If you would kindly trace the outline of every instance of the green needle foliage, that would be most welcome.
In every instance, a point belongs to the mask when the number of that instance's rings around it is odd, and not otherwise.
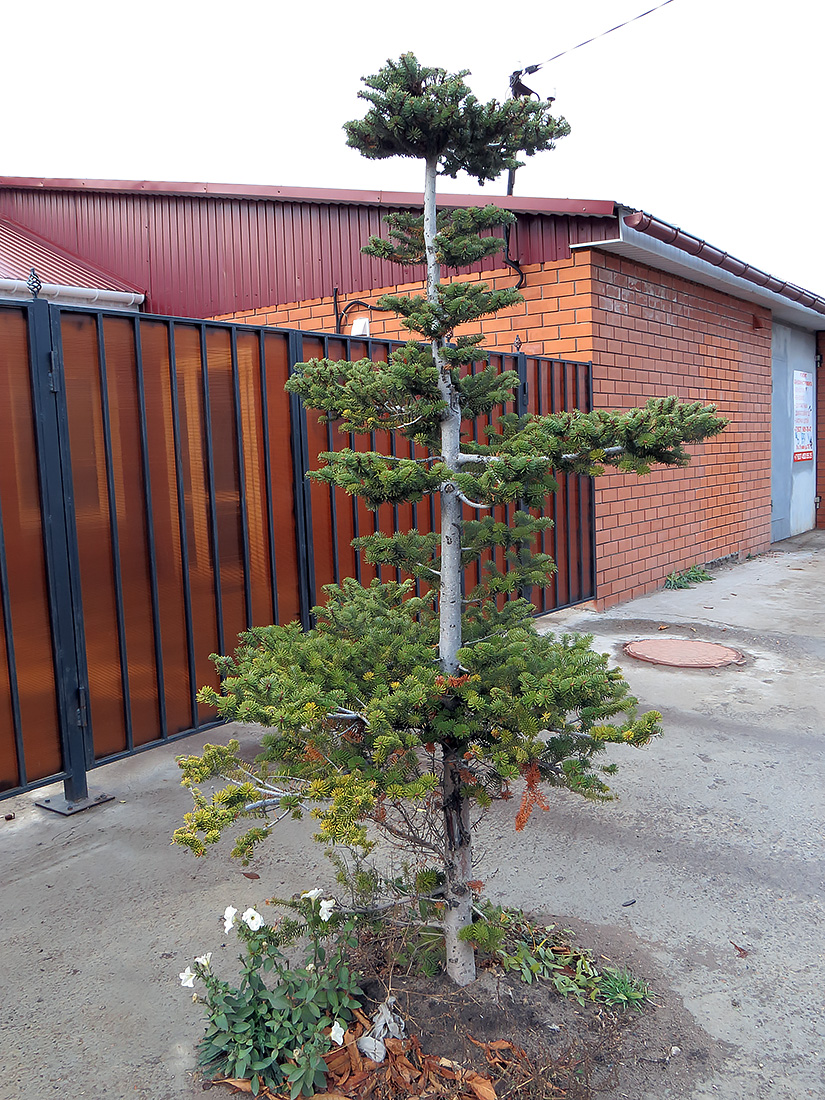
[[[240,817],[258,819],[235,843],[234,853],[245,859],[270,834],[271,814],[313,814],[321,841],[369,848],[377,831],[441,865],[448,970],[459,983],[473,979],[472,946],[458,934],[471,923],[472,805],[481,810],[518,786],[521,796],[515,827],[523,828],[535,807],[547,810],[546,787],[564,787],[596,800],[610,797],[604,751],[611,744],[642,746],[661,731],[659,713],[638,714],[627,684],[587,637],[539,637],[532,618],[534,608],[518,595],[525,587],[546,584],[555,566],[535,545],[550,521],[533,515],[556,488],[558,473],[599,474],[607,467],[644,474],[655,464],[682,466],[690,460],[685,446],[713,436],[725,427],[713,407],[656,398],[633,412],[565,412],[539,418],[498,414],[512,399],[517,376],[486,367],[479,337],[453,339],[456,328],[520,300],[514,290],[491,291],[480,282],[441,284],[440,266],[461,267],[492,253],[503,241],[492,234],[513,217],[492,206],[435,216],[435,175],[465,171],[483,182],[567,134],[567,123],[550,115],[550,104],[521,99],[479,104],[459,75],[424,67],[409,53],[365,80],[368,113],[346,127],[348,142],[369,158],[414,157],[425,161],[425,214],[391,214],[388,241],[371,240],[366,251],[401,264],[428,264],[427,295],[386,295],[382,300],[423,343],[411,341],[383,362],[315,360],[299,365],[286,387],[346,434],[393,431],[420,445],[421,458],[397,458],[347,449],[321,456],[324,466],[310,475],[361,497],[371,509],[437,495],[441,509],[441,535],[410,532],[359,538],[355,544],[372,563],[399,568],[420,581],[421,596],[412,596],[413,582],[330,585],[307,633],[296,624],[247,631],[234,657],[216,657],[222,684],[199,694],[227,720],[259,723],[267,728],[256,767],[239,760],[236,745],[180,760],[196,806],[174,838],[200,856]],[[478,444],[461,435],[470,420],[497,417]],[[461,586],[464,569],[488,559],[479,584]],[[209,797],[198,786],[216,774],[229,781],[226,788]],[[489,513],[502,503],[515,506],[510,526]],[[497,551],[504,556],[504,569],[488,562]]]
[[[511,99],[500,105],[495,100],[480,104],[464,81],[468,69],[452,75],[442,69],[423,67],[412,53],[405,53],[397,61],[389,60],[377,74],[362,79],[366,87],[358,95],[371,105],[364,119],[346,123],[347,144],[371,160],[398,156],[424,160],[438,158],[440,174],[455,178],[461,170],[482,182],[496,180],[503,170],[520,167],[519,154],[530,155],[553,147],[555,139],[570,133],[565,119],[552,119],[549,102],[534,102],[530,99]]]

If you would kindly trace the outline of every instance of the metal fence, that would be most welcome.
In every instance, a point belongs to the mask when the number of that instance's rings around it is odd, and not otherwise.
[[[376,530],[437,530],[438,516],[431,502],[370,510],[341,491],[306,479],[320,452],[353,443],[306,411],[283,388],[293,364],[320,354],[335,358],[387,357],[392,343],[221,323],[60,307],[39,300],[0,307],[0,584],[3,593],[0,641],[0,797],[63,779],[70,803],[85,798],[88,769],[214,724],[214,713],[196,702],[197,687],[216,681],[210,653],[232,651],[238,633],[250,626],[301,620],[306,627],[324,585],[353,575],[366,583],[377,574],[348,545],[353,537]],[[547,506],[557,525],[543,538],[559,569],[550,587],[532,593],[540,612],[578,602],[593,596],[592,480],[568,475]],[[589,365],[512,355],[493,355],[497,367],[519,371],[516,412],[590,407]],[[378,432],[369,445],[390,454],[412,445]]]

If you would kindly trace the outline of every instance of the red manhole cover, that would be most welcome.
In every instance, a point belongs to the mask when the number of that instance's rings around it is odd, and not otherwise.
[[[688,668],[716,668],[735,663],[741,663],[744,658],[740,652],[730,647],[696,640],[672,638],[654,638],[625,643],[624,650],[634,658],[656,664]]]

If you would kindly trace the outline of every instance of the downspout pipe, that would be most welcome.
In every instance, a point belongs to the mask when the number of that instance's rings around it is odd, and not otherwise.
[[[145,294],[95,288],[68,286],[58,284],[42,283],[37,296],[68,305],[86,306],[91,305],[116,309],[137,309],[145,300]],[[31,289],[26,281],[16,279],[0,278],[0,298],[31,299],[32,295]]]
[[[512,225],[507,224],[504,228],[504,236],[505,246],[502,258],[505,264],[518,274],[518,280],[513,289],[518,290],[523,286],[526,278],[525,274],[519,262],[510,256],[510,237]]]

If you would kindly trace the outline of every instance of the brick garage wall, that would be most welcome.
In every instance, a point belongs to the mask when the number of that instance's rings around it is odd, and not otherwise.
[[[724,557],[764,551],[770,542],[771,317],[769,311],[701,286],[613,255],[593,253],[594,390],[596,407],[628,409],[650,397],[674,394],[684,400],[714,403],[731,422],[725,432],[711,441],[691,448],[692,464],[684,469],[657,469],[646,478],[612,473],[600,479],[596,508],[597,552],[597,593],[600,607],[608,606],[658,588],[668,573]]]
[[[589,360],[592,346],[592,298],[591,252],[578,252],[571,259],[524,266],[526,284],[521,288],[524,302],[474,324],[462,326],[456,332],[460,335],[484,332],[487,347],[510,352],[518,334],[525,354]],[[223,316],[216,319],[238,321],[330,333],[334,332],[335,318],[332,297],[247,311]],[[404,340],[412,337],[395,314],[369,313],[371,336]],[[373,304],[385,293],[414,294],[424,292],[423,284],[419,282],[380,288],[369,294],[339,295],[339,308],[344,309],[348,302],[358,300]],[[464,281],[484,281],[492,289],[512,288],[517,280],[512,270],[505,269],[467,276]],[[347,314],[343,331],[348,332],[355,317],[367,315],[367,310],[356,307]]]
[[[643,479],[610,471],[598,479],[596,492],[597,602],[603,608],[661,587],[667,574],[691,565],[767,549],[770,539],[770,462],[771,320],[769,311],[617,256],[584,248],[570,259],[525,267],[524,302],[458,332],[484,331],[488,347],[510,351],[518,334],[526,354],[594,361],[594,407],[626,409],[643,403],[648,397],[674,394],[682,399],[715,403],[731,423],[722,436],[691,449],[692,465],[684,470],[659,469]],[[222,319],[332,333],[335,324],[331,297],[230,315]],[[405,340],[409,335],[393,314],[370,314],[371,335]],[[340,309],[356,297],[373,304],[383,292],[419,293],[423,284],[416,283],[339,297]],[[495,289],[514,285],[514,273],[506,269],[487,273],[484,280]],[[357,307],[349,313],[345,330],[363,310]]]

